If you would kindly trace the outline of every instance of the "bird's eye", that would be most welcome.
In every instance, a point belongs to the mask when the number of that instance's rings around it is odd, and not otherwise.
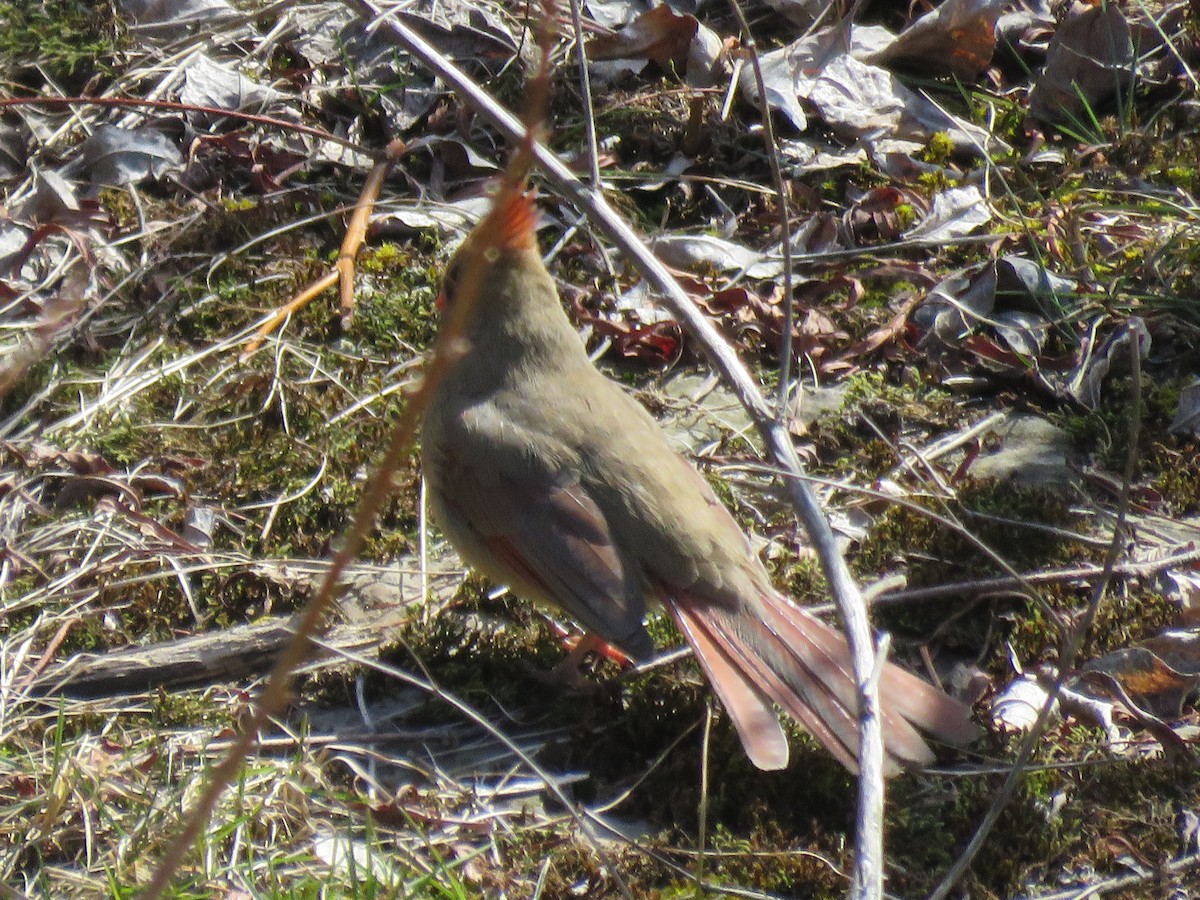
[[[456,264],[451,264],[447,269],[443,277],[441,284],[440,291],[437,298],[437,308],[440,310],[445,310],[453,300],[457,286],[459,274],[459,266]]]

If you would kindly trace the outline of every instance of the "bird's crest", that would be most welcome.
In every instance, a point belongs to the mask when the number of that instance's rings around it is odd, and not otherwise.
[[[535,233],[538,215],[533,202],[532,192],[526,192],[514,187],[504,187],[496,197],[491,216],[495,229],[495,245],[500,251],[533,249],[536,245]]]

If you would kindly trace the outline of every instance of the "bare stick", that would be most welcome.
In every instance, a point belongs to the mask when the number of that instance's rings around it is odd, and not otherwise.
[[[809,536],[844,621],[861,699],[875,660],[870,627],[861,594],[841,554],[828,521],[816,497],[805,482],[803,469],[785,427],[777,421],[753,378],[715,325],[693,304],[670,273],[604,199],[601,192],[583,185],[559,158],[539,142],[530,146],[534,159],[557,190],[589,216],[596,228],[610,240],[664,296],[668,306],[703,348],[757,425],[772,458],[783,472],[785,489]],[[527,131],[519,120],[405,23],[389,18],[371,0],[342,0],[379,29],[387,29],[396,40],[454,90],[468,104],[513,142],[519,144]]]
[[[873,641],[869,627],[856,628],[847,616],[848,642],[852,651],[859,706],[858,787],[857,831],[851,896],[860,900],[878,900],[883,892],[883,813],[885,801],[884,752],[878,689],[888,643],[881,642],[877,651],[872,654]],[[773,427],[786,429],[790,405],[790,374],[794,320],[793,269],[789,209],[762,69],[751,29],[738,0],[729,0],[729,4],[739,23],[744,51],[750,62],[756,85],[765,144],[779,209],[784,288],[784,319],[779,362],[779,380]],[[867,623],[866,604],[860,595],[852,601],[859,609],[862,623]],[[872,666],[871,655],[878,657]]]
[[[68,106],[83,106],[119,108],[141,108],[162,109],[185,112],[197,112],[218,117],[232,118],[277,129],[281,131],[303,134],[334,143],[378,161],[385,158],[385,153],[365,148],[356,142],[338,136],[318,128],[269,116],[181,102],[140,98],[80,97],[42,97],[0,98],[0,109],[24,106],[53,107]]]
[[[1006,779],[995,799],[967,846],[931,894],[928,900],[944,900],[967,871],[1020,784],[1028,762],[1049,721],[1051,710],[1072,668],[1085,638],[1090,632],[1124,546],[1127,516],[1130,503],[1130,488],[1136,469],[1140,431],[1141,397],[1140,341],[1137,331],[1130,327],[1131,341],[1132,394],[1128,436],[1129,448],[1126,460],[1116,522],[1104,563],[1103,574],[1095,586],[1089,606],[1075,628],[1068,635],[1060,657],[1059,670],[1035,722],[1023,741]]]
[[[343,238],[334,268],[311,284],[286,303],[276,309],[256,331],[243,350],[242,359],[247,358],[260,348],[264,340],[288,317],[301,309],[322,292],[337,282],[340,289],[342,325],[347,328],[353,315],[355,259],[365,240],[370,217],[385,180],[392,167],[405,151],[405,145],[397,140],[389,143],[386,157],[375,164],[368,174]]]
[[[589,185],[594,190],[601,190],[601,179],[599,167],[599,154],[593,103],[585,48],[583,41],[583,33],[580,6],[580,0],[570,0],[573,27],[575,39],[575,46],[579,72],[588,160]]]
[[[1123,563],[1106,570],[1104,566],[1082,566],[1065,569],[1023,573],[1017,577],[1007,576],[956,582],[902,590],[883,589],[873,601],[872,605],[882,606],[924,601],[949,597],[974,597],[1007,591],[1026,593],[1030,585],[1057,584],[1088,580],[1107,574],[1140,579],[1175,566],[1184,566],[1200,562],[1200,549],[1189,550],[1173,553],[1160,559],[1134,563]]]

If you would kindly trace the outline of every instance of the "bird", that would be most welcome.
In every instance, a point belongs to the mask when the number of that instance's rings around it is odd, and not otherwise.
[[[586,630],[639,663],[653,659],[656,650],[644,624],[648,608],[659,603],[675,622],[733,723],[750,762],[762,770],[780,770],[789,764],[789,742],[775,707],[794,719],[852,772],[857,772],[858,695],[847,642],[837,630],[811,615],[778,590],[742,528],[693,464],[674,449],[656,421],[631,395],[595,367],[562,305],[555,282],[543,262],[536,239],[538,215],[534,197],[521,185],[508,184],[495,194],[490,212],[464,240],[445,267],[439,300],[444,316],[460,296],[478,292],[452,366],[430,393],[421,436],[422,467],[434,520],[467,563],[522,598],[562,609]],[[977,737],[970,707],[890,661],[879,679],[886,775],[927,765],[936,758],[922,733],[961,746]]]

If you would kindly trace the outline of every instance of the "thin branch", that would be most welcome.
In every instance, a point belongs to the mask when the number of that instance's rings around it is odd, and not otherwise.
[[[1129,891],[1135,887],[1143,890],[1131,892],[1131,896],[1149,896],[1152,884],[1156,890],[1163,887],[1164,876],[1182,876],[1200,868],[1200,852],[1177,858],[1159,866],[1146,873],[1132,873],[1128,875],[1109,878],[1092,884],[1068,889],[1052,894],[1038,894],[1036,898],[1028,896],[1020,900],[1084,900],[1117,891]]]
[[[920,602],[948,597],[973,597],[1007,591],[1019,591],[1030,586],[1057,584],[1088,580],[1105,575],[1139,578],[1155,574],[1175,566],[1185,566],[1200,562],[1200,549],[1190,549],[1165,556],[1160,559],[1134,563],[1122,563],[1107,570],[1102,565],[1082,566],[1057,570],[1023,573],[1018,577],[1004,576],[947,583],[919,588],[881,592],[871,605],[888,605]]]
[[[188,103],[140,98],[122,98],[77,96],[73,97],[38,97],[0,98],[0,109],[25,106],[50,107],[73,106],[162,109],[183,112],[196,112],[223,118],[239,119],[246,122],[263,125],[282,131],[302,134],[339,145],[376,161],[385,159],[387,153],[366,148],[354,141],[343,138],[321,129],[274,117]]]
[[[737,19],[741,33],[742,53],[749,60],[755,81],[765,149],[771,170],[773,187],[779,209],[784,291],[784,320],[781,338],[779,381],[776,400],[776,420],[786,425],[790,403],[790,374],[795,313],[794,306],[794,280],[790,224],[790,214],[771,112],[767,99],[767,91],[755,40],[745,15],[738,0],[729,0],[729,6]]]
[[[929,900],[944,900],[967,871],[1022,782],[1026,766],[1049,721],[1052,708],[1095,621],[1125,543],[1126,521],[1130,505],[1131,487],[1139,456],[1138,451],[1141,423],[1141,368],[1139,332],[1130,324],[1131,376],[1131,389],[1128,448],[1116,521],[1100,579],[1095,586],[1089,606],[1075,628],[1068,635],[1060,657],[1059,670],[1036,720],[1024,739],[1007,777],[991,806],[965,849],[930,895]]]
[[[588,160],[589,186],[594,190],[600,190],[601,184],[598,144],[589,72],[583,35],[580,0],[570,0],[571,11],[577,61],[579,69],[580,87],[583,105],[583,115],[585,126],[586,149]]]
[[[668,270],[609,205],[600,192],[591,190],[551,151],[539,142],[530,147],[535,161],[558,192],[587,214],[599,232],[614,244],[663,296],[665,302],[710,358],[758,427],[769,453],[784,474],[785,491],[810,536],[833,595],[845,621],[856,674],[862,671],[864,682],[874,663],[870,628],[858,588],[840,552],[831,527],[814,494],[804,481],[805,475],[787,430],[774,421],[773,411],[764,398],[756,382],[714,323],[693,304]],[[371,0],[342,0],[347,5],[372,22],[372,29],[389,31],[392,37],[456,92],[472,108],[515,145],[524,139],[523,123],[406,24],[390,18]]]
[[[853,598],[839,599],[839,606],[854,605],[856,622],[844,610],[859,702],[858,790],[857,831],[851,896],[865,900],[881,898],[883,890],[883,814],[885,801],[884,750],[878,688],[883,661],[872,657],[886,657],[887,642],[881,642],[876,652],[867,619],[865,602],[855,589]],[[779,363],[779,379],[773,428],[786,430],[790,408],[790,375],[794,321],[793,268],[789,209],[765,82],[753,34],[738,0],[729,0],[729,5],[739,23],[744,54],[749,59],[757,90],[764,140],[779,209],[784,291],[784,316]]]

